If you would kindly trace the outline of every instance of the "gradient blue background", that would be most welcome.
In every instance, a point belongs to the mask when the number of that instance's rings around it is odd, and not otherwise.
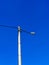
[[[49,0],[0,0],[0,25],[7,25],[16,26],[20,25],[22,29],[24,29],[28,31],[35,31],[36,33],[36,35],[34,36],[27,34],[23,32],[22,31],[21,36],[22,52],[22,65],[49,65]],[[12,29],[0,27],[0,65],[16,65],[18,64],[17,59],[18,54],[17,53],[17,29]]]

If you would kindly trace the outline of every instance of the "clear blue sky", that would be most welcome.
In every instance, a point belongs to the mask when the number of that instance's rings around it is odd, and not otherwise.
[[[22,31],[21,36],[22,52],[22,65],[49,65],[49,0],[0,0],[0,26],[1,24],[3,25],[7,25],[16,26],[20,25],[22,29],[24,29],[28,31],[35,31],[36,33],[36,35],[34,36],[32,36],[23,32]],[[12,29],[0,27],[0,65],[15,65],[19,64],[17,62],[17,29],[15,30],[16,29]]]

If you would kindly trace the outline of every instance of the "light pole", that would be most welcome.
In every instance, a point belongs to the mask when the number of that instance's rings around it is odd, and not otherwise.
[[[18,27],[18,65],[22,65],[21,53],[21,46],[20,35],[21,29],[19,25]],[[36,33],[34,32],[30,32],[30,34],[34,35]]]
[[[20,26],[18,26],[18,65],[22,65],[21,61],[22,63],[21,56],[21,48],[20,37],[20,33],[21,29],[20,31]]]
[[[29,32],[24,30],[20,28],[20,26],[17,27],[19,28],[16,27],[3,25],[0,25],[0,27],[5,27],[15,29],[19,30],[18,31],[18,65],[22,65],[21,53],[21,46],[20,35],[21,30],[22,31],[30,34],[33,35],[36,33],[34,32]]]

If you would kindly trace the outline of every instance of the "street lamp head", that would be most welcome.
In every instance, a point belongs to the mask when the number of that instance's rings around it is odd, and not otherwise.
[[[33,35],[36,33],[34,32],[29,32]]]

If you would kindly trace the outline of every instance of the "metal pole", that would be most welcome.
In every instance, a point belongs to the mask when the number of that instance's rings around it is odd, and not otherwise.
[[[20,38],[20,26],[18,26],[18,65],[22,65],[21,62],[21,49]]]

